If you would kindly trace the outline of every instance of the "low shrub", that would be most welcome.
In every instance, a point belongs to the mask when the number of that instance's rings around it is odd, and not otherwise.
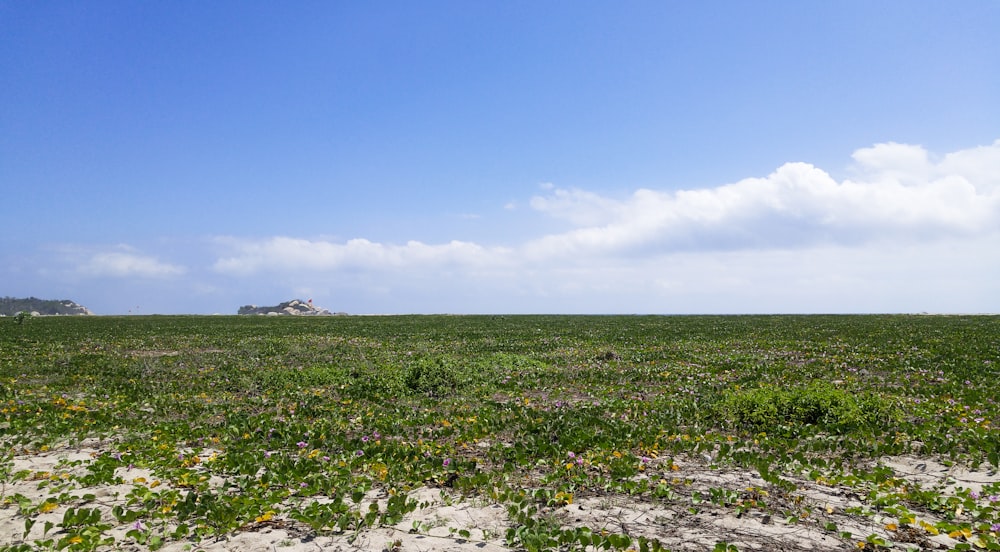
[[[441,356],[415,358],[405,372],[405,385],[412,392],[426,395],[433,398],[438,398],[452,395],[472,382],[472,373],[461,364],[450,358]]]
[[[888,427],[899,422],[901,418],[899,408],[891,399],[869,392],[858,395],[824,382],[816,382],[803,387],[785,389],[766,387],[726,392],[716,408],[716,414],[729,425],[742,429],[754,431],[796,430],[802,426],[816,426],[826,431],[841,433],[862,427]]]

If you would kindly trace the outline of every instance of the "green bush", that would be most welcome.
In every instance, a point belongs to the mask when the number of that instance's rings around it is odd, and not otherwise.
[[[823,430],[840,433],[863,427],[888,427],[899,422],[901,418],[899,408],[892,400],[869,392],[858,395],[826,383],[817,382],[804,387],[785,389],[765,387],[727,392],[717,406],[716,415],[722,418],[731,426],[752,431],[794,430],[803,426],[817,426]]]
[[[412,392],[419,393],[436,398],[452,395],[458,390],[467,386],[471,379],[470,374],[458,363],[451,359],[444,357],[416,358],[408,367],[405,377],[405,384]]]
[[[377,400],[384,400],[389,397],[396,397],[406,394],[406,370],[397,365],[385,363],[372,366],[355,366],[349,372],[348,383],[342,392],[349,396]]]

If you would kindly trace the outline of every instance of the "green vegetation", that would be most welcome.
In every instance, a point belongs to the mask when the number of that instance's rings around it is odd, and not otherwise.
[[[775,387],[763,387],[725,392],[717,410],[717,418],[730,421],[734,427],[754,431],[778,431],[791,436],[803,434],[805,426],[815,426],[824,431],[841,434],[864,428],[872,428],[883,432],[892,431],[903,421],[900,398],[869,391],[855,394],[825,381],[813,381],[802,387],[785,388]]]
[[[312,535],[349,534],[405,522],[420,505],[412,493],[428,486],[463,499],[500,504],[507,513],[506,544],[517,549],[664,549],[655,536],[569,524],[555,517],[558,509],[590,497],[620,496],[666,505],[694,515],[708,509],[814,526],[852,547],[881,550],[933,536],[945,533],[962,547],[1000,550],[1000,484],[974,490],[916,484],[882,464],[883,457],[914,456],[987,471],[1000,465],[1000,405],[1000,317],[860,316],[611,316],[183,317],[43,317],[22,325],[0,318],[0,476],[4,485],[36,480],[47,496],[33,499],[4,492],[1,505],[24,519],[24,537],[0,550],[93,550],[131,543],[154,549],[172,541],[229,535],[282,520]],[[845,487],[860,498],[856,518],[877,519],[881,534],[851,535],[806,499],[804,484]],[[12,459],[87,442],[102,450],[91,462],[31,474],[12,471]],[[689,469],[750,472],[761,481],[744,488],[698,487]],[[114,509],[99,510],[88,490],[98,485],[132,485]],[[456,527],[455,539],[488,537]],[[716,550],[736,550],[736,544],[719,541]]]

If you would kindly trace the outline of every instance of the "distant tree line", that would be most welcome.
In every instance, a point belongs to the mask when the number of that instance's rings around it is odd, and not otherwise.
[[[72,315],[81,314],[87,310],[70,300],[45,300],[32,297],[25,298],[3,297],[0,300],[0,315],[8,316],[12,316],[20,312],[25,312],[29,313],[36,312],[42,315]]]

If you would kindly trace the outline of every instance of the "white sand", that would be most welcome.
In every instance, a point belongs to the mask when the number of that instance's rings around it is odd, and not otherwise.
[[[673,472],[685,493],[700,489],[707,500],[694,506],[686,495],[668,502],[613,494],[582,496],[567,505],[549,508],[543,513],[564,528],[587,527],[592,529],[657,539],[671,550],[711,550],[717,542],[726,541],[742,550],[857,550],[857,542],[872,534],[897,542],[895,550],[949,548],[958,542],[943,535],[934,536],[912,525],[906,532],[889,531],[885,526],[898,520],[878,513],[868,516],[847,513],[847,509],[864,505],[856,490],[844,487],[828,486],[805,480],[793,480],[798,488],[785,497],[764,496],[759,499],[769,505],[796,503],[797,513],[811,512],[797,521],[787,519],[784,512],[753,507],[738,517],[734,508],[712,504],[707,498],[709,488],[723,488],[746,496],[751,490],[769,488],[755,472],[711,468],[693,461]],[[510,524],[505,507],[479,499],[462,499],[425,487],[411,492],[411,497],[426,504],[394,527],[381,527],[350,534],[315,536],[308,526],[278,515],[264,523],[249,524],[246,529],[220,539],[170,541],[161,550],[172,552],[195,550],[288,552],[334,550],[494,552],[508,549],[503,538]],[[0,546],[32,542],[43,537],[44,523],[49,520],[54,526],[45,538],[61,538],[59,524],[68,506],[62,505],[36,517],[37,523],[24,535],[25,519],[13,497],[20,495],[35,505],[64,491],[76,498],[76,507],[99,508],[103,522],[114,527],[104,534],[115,538],[115,546],[103,549],[146,550],[125,533],[133,527],[119,524],[110,512],[115,505],[124,505],[126,494],[137,485],[150,484],[157,476],[149,470],[119,468],[116,474],[124,480],[123,484],[81,488],[70,476],[86,474],[86,465],[105,452],[99,442],[89,442],[81,446],[15,456],[10,474],[21,473],[26,476],[4,484],[1,492],[6,504],[0,510]],[[1000,480],[995,471],[948,467],[934,460],[911,457],[892,457],[881,461],[898,476],[926,488],[939,488],[944,493],[954,493],[957,488],[977,489]],[[933,523],[940,521],[929,512],[914,511],[918,520]],[[831,532],[823,527],[834,522],[839,532]],[[95,499],[83,505],[81,497],[92,494]],[[377,492],[371,492],[366,500],[380,500]],[[840,536],[839,531],[851,531],[851,539]],[[468,538],[459,537],[459,531],[469,531]]]

